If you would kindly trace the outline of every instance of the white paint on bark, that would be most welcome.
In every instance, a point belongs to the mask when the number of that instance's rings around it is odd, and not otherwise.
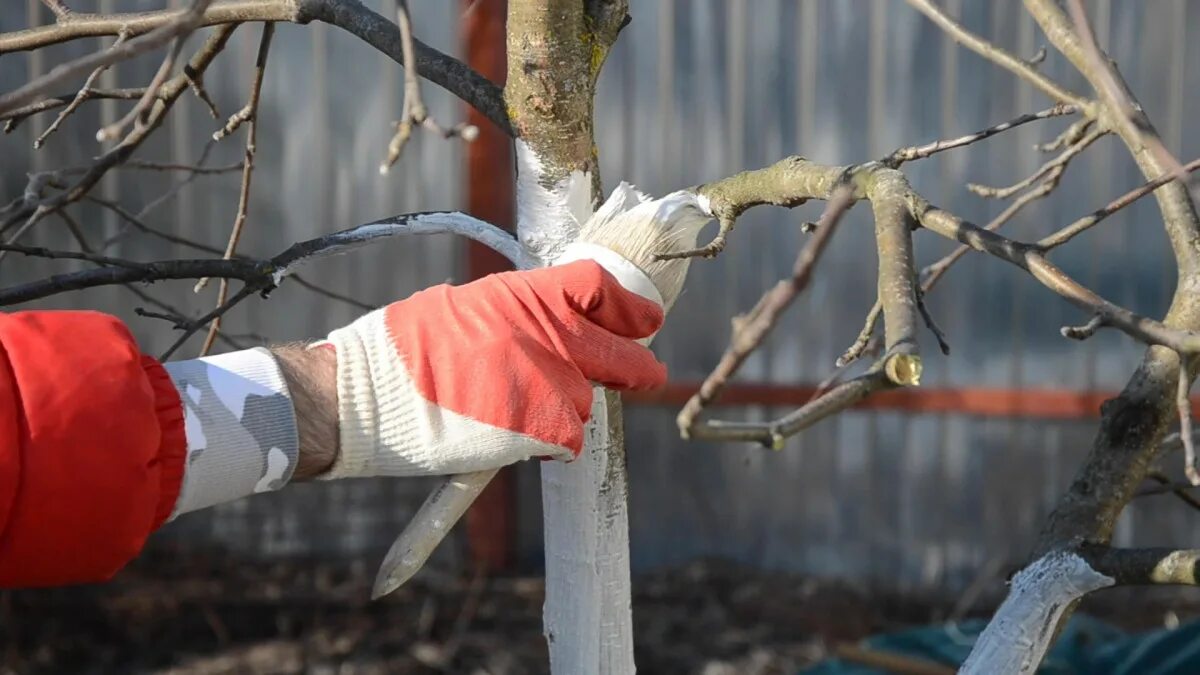
[[[567,245],[575,240],[581,225],[592,213],[592,178],[590,174],[576,170],[571,172],[565,178],[551,179],[547,177],[546,167],[534,151],[522,140],[515,141],[517,168],[517,209],[518,239],[542,261],[550,261],[559,257]]]
[[[1048,554],[1027,566],[1014,577],[1007,597],[977,641],[971,653],[959,672],[970,675],[1003,675],[1035,672],[1049,648],[1059,620],[1072,602],[1091,592],[1114,584],[1114,579],[1097,572],[1081,557],[1074,553],[1057,551]]]
[[[546,579],[544,630],[548,643],[552,673],[633,673],[631,597],[628,563],[628,528],[627,493],[622,456],[611,440],[603,388],[594,388],[592,415],[585,428],[584,445],[580,457],[572,463],[548,462],[542,468]],[[548,178],[545,164],[525,142],[516,141],[518,238],[524,246],[547,263],[560,258],[593,212],[592,176],[576,170],[559,179]]]

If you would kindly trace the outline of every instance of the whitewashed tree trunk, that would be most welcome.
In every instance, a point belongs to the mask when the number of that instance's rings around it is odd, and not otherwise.
[[[624,453],[621,440],[613,436],[605,390],[598,387],[593,390],[592,414],[585,430],[583,451],[574,463],[548,462],[542,466],[546,591],[544,627],[553,673],[634,673],[633,654],[627,499]],[[518,140],[517,225],[519,239],[544,260],[552,261],[576,235],[579,223],[586,221],[593,211],[592,178],[587,174],[576,171],[557,181],[544,175],[545,162],[526,144]]]

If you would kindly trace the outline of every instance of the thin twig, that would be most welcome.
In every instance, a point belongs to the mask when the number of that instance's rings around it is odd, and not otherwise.
[[[1159,483],[1159,487],[1141,489],[1134,494],[1133,498],[1164,494],[1170,494],[1194,509],[1200,511],[1200,500],[1187,491],[1198,486],[1189,483],[1174,484],[1164,473],[1156,471],[1148,471],[1145,478]]]
[[[30,183],[20,207],[11,212],[0,226],[0,231],[4,231],[12,224],[24,220],[18,234],[23,234],[48,215],[65,206],[81,199],[114,167],[128,160],[154,129],[160,125],[174,103],[187,87],[186,79],[179,75],[160,89],[160,104],[153,108],[145,124],[137,127],[122,141],[82,170],[82,174],[78,180],[53,197],[43,199],[40,195],[41,184],[62,175],[56,172],[37,174],[30,177]],[[193,57],[190,63],[195,70],[203,72],[223,49],[236,26],[226,25],[218,27]],[[14,243],[17,234],[8,240]],[[133,41],[127,41],[124,46],[128,46]]]
[[[451,128],[443,128],[430,116],[421,96],[412,31],[411,17],[406,0],[396,0],[397,24],[400,30],[405,80],[404,98],[401,119],[395,123],[396,130],[388,145],[385,159],[379,166],[379,173],[386,175],[399,158],[412,133],[414,126],[421,126],[446,138],[457,136],[469,143],[478,137],[478,130],[474,125],[463,123]]]
[[[115,122],[98,130],[96,134],[96,141],[103,142],[117,139],[130,124],[144,124],[146,115],[158,96],[159,89],[167,80],[174,68],[176,62],[189,34],[185,33],[175,38],[164,60],[142,96],[127,114]]]
[[[1042,152],[1050,152],[1067,147],[1077,142],[1096,121],[1091,118],[1085,118],[1075,122],[1067,127],[1063,132],[1049,142],[1035,144],[1034,148]]]
[[[684,438],[688,438],[696,428],[698,416],[708,404],[715,400],[728,381],[737,371],[748,356],[761,345],[784,311],[808,284],[817,263],[845,213],[854,203],[851,189],[843,188],[829,201],[813,236],[798,254],[789,277],[780,281],[764,295],[747,315],[734,319],[732,338],[721,360],[705,380],[698,392],[690,398],[678,415],[677,424]]]
[[[6,120],[3,130],[5,134],[13,132],[23,120],[33,115],[58,109],[71,104],[79,93],[49,97],[28,105],[11,110],[0,115],[0,120]],[[145,93],[145,88],[127,88],[123,89],[97,89],[79,90],[86,93],[83,97],[84,101],[95,100],[137,100]]]
[[[71,10],[60,0],[42,0],[43,4],[47,6],[55,15],[60,20],[68,18],[71,14]]]
[[[1080,341],[1088,339],[1094,335],[1100,328],[1104,327],[1104,320],[1102,316],[1096,315],[1091,318],[1086,324],[1079,326],[1064,326],[1059,330],[1063,337]]]
[[[1081,110],[1089,109],[1086,99],[1064,88],[1041,73],[1026,61],[1010,53],[969,31],[929,0],[907,0],[909,4],[930,19],[957,42],[988,60],[1008,70],[1036,87],[1057,103],[1071,103]]]
[[[864,354],[874,332],[878,320],[882,313],[882,303],[877,300],[865,319],[864,325],[853,344],[835,361],[835,366],[839,368],[845,367],[857,360]]]
[[[212,0],[194,0],[188,9],[179,13],[155,29],[138,37],[125,41],[117,49],[110,48],[55,67],[48,73],[7,94],[0,96],[0,113],[6,112],[33,100],[46,91],[55,88],[65,81],[103,66],[111,65],[157,48],[178,37],[189,33],[201,24],[205,10]]]
[[[59,128],[63,121],[84,102],[88,99],[95,81],[112,64],[105,64],[98,67],[90,73],[83,85],[71,101],[55,118],[51,123],[35,140],[33,144],[35,149],[41,149],[49,135]],[[128,32],[120,32],[110,49],[118,48],[126,39]]]
[[[177,340],[159,357],[159,361],[166,361],[193,335],[212,321],[217,320],[233,307],[260,290],[253,285],[247,283],[232,297],[195,321],[195,324],[186,328]]]
[[[918,146],[911,146],[898,149],[879,161],[885,165],[895,169],[907,162],[926,158],[938,153],[972,144],[1031,122],[1059,116],[1074,114],[1077,110],[1073,105],[1061,103],[1039,112],[1026,114],[1013,119],[958,138],[940,140]]]
[[[244,110],[248,111],[248,128],[244,152],[242,180],[239,197],[237,212],[223,258],[230,259],[236,251],[247,216],[256,148],[259,102],[272,37],[274,30],[274,23],[264,23],[255,64],[255,73],[248,102]],[[220,328],[220,316],[211,323],[200,353],[202,357],[210,350]],[[217,305],[224,303],[228,293],[228,279],[222,279],[218,293]],[[195,286],[193,292],[199,292],[207,282],[208,278],[201,278]]]
[[[928,329],[934,336],[939,345],[939,349],[943,355],[949,355],[951,350],[950,346],[943,331],[938,326],[928,309],[924,300],[925,292],[918,287],[916,294],[916,300],[918,308],[925,324]]]
[[[1164,174],[1119,197],[1100,209],[1077,220],[1056,232],[1038,241],[1036,245],[1044,251],[1048,251],[1066,243],[1079,234],[1085,231],[1120,210],[1176,179],[1174,174]],[[1196,159],[1183,166],[1190,173],[1200,169],[1200,159]]]
[[[1032,174],[1026,178],[1010,186],[1003,188],[990,187],[972,183],[967,184],[968,190],[982,197],[1001,199],[1005,199],[1027,188],[1043,178],[1057,182],[1061,176],[1067,164],[1097,140],[1109,132],[1102,128],[1097,128],[1072,144],[1055,158],[1045,163]]]

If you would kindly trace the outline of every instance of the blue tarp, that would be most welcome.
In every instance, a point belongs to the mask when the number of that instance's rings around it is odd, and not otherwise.
[[[1094,618],[1075,614],[1037,673],[1047,675],[1200,675],[1200,621],[1193,621],[1177,627],[1132,635]],[[957,667],[966,659],[976,638],[986,624],[982,619],[953,624],[925,627],[875,636],[864,641],[862,646]],[[882,675],[880,670],[831,659],[804,671],[800,675]]]

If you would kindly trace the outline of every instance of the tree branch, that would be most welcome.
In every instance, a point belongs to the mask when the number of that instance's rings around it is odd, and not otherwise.
[[[34,149],[40,149],[48,138],[74,110],[90,97],[90,93],[94,91],[91,87],[95,81],[111,64],[103,64],[90,73],[83,85],[74,97],[52,122],[33,143]],[[119,33],[110,50],[119,46],[125,41],[128,33]],[[142,92],[144,97],[148,90]]]
[[[681,410],[677,417],[677,425],[683,438],[703,437],[702,425],[697,419],[702,411],[717,398],[727,382],[738,370],[748,356],[759,347],[777,323],[778,319],[791,303],[807,286],[817,262],[837,228],[843,215],[855,202],[848,188],[841,194],[830,200],[815,229],[814,235],[801,250],[794,263],[791,276],[780,281],[762,297],[750,312],[733,320],[733,333],[730,343],[720,361]]]
[[[264,23],[257,53],[249,100],[243,110],[248,121],[248,127],[243,160],[243,171],[238,204],[233,226],[223,255],[223,259],[230,259],[236,251],[247,216],[249,203],[251,182],[255,161],[259,103],[271,41],[274,33],[275,23]],[[221,324],[220,316],[216,316],[212,322],[200,352],[201,356],[207,354],[215,340]],[[221,279],[216,305],[220,306],[225,303],[228,293],[228,279]],[[207,284],[207,277],[199,280],[193,289],[198,292]],[[215,134],[213,140],[219,140]]]
[[[1095,544],[1086,544],[1079,547],[1078,553],[1097,572],[1112,579],[1117,586],[1140,585],[1197,585],[1197,565],[1200,561],[1200,550],[1179,550],[1167,548],[1124,549]]]
[[[1057,103],[1068,103],[1083,111],[1091,110],[1087,100],[1080,96],[1069,91],[1039,72],[1028,62],[1004,50],[969,31],[939,8],[930,0],[907,0],[910,5],[930,19],[957,42],[986,59],[1008,70],[1044,93]]]
[[[386,174],[399,158],[415,126],[420,126],[447,139],[456,136],[469,143],[478,137],[478,128],[468,123],[462,123],[449,128],[442,127],[430,116],[421,96],[419,79],[416,74],[411,19],[406,0],[396,0],[398,20],[401,35],[405,74],[405,93],[401,119],[395,123],[396,130],[388,145],[386,158],[380,165],[379,170],[381,174]]]
[[[202,15],[200,25],[208,26],[252,22],[282,21],[303,24],[316,20],[336,26],[358,37],[395,61],[404,65],[399,27],[366,7],[357,0],[226,0],[214,3]],[[179,16],[179,10],[158,11],[118,14],[72,14],[68,20],[53,24],[0,35],[0,53],[24,51],[81,38],[116,34],[125,28],[133,35],[141,35],[168,24]],[[418,74],[440,86],[477,109],[509,136],[514,135],[503,101],[500,88],[461,62],[415,39],[414,44]],[[6,105],[0,105],[0,114],[7,110]]]
[[[162,122],[174,103],[187,87],[187,76],[179,75],[166,83],[160,90],[160,98],[149,114],[144,125],[138,126],[116,146],[98,158],[86,168],[78,168],[63,172],[49,172],[32,175],[24,196],[0,225],[0,232],[21,219],[25,221],[16,233],[7,240],[12,243],[46,216],[85,197],[110,169],[128,160],[141,144]],[[236,26],[228,25],[215,30],[189,63],[194,72],[203,72],[223,49]],[[59,180],[67,174],[74,175],[79,172],[83,173],[76,182],[65,187],[64,191],[50,198],[42,198],[41,192],[47,182]]]
[[[1013,119],[958,138],[941,140],[922,145],[899,148],[880,160],[881,163],[892,168],[898,168],[906,162],[927,158],[935,154],[975,143],[1031,122],[1076,113],[1078,108],[1069,104],[1060,103],[1036,113],[1025,114]],[[1090,124],[1092,120],[1085,120]]]
[[[532,256],[505,231],[490,224],[458,212],[428,212],[396,216],[294,244],[275,256],[267,259],[189,259],[141,262],[104,258],[105,267],[57,275],[0,290],[0,305],[6,306],[31,301],[64,292],[114,284],[209,277],[241,280],[255,292],[269,292],[301,266],[318,259],[346,253],[366,245],[399,235],[458,234],[487,245],[517,264],[528,264]],[[38,257],[87,259],[76,253],[12,245],[0,245],[0,249]]]
[[[212,0],[195,0],[186,10],[165,12],[164,20],[152,30],[113,47],[55,67],[47,74],[28,83],[14,91],[0,96],[0,113],[6,112],[33,100],[41,94],[76,76],[125,60],[159,47],[194,30],[201,25],[205,10]],[[90,15],[71,14],[69,20],[57,22],[52,28],[63,29]],[[6,47],[8,36],[14,35],[0,36],[0,54],[13,50]],[[117,27],[117,34],[124,31],[131,35],[138,34],[133,28]]]

